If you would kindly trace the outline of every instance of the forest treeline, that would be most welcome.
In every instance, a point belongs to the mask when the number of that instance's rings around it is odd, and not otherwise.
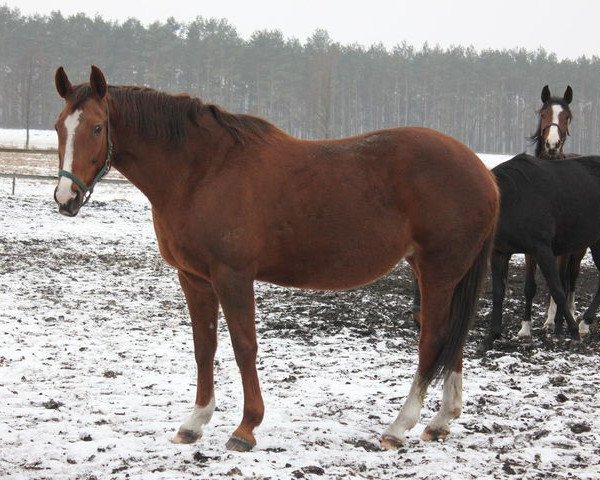
[[[57,67],[63,64],[73,81],[87,80],[91,63],[102,67],[110,83],[144,85],[172,92],[187,92],[209,103],[216,103],[233,112],[246,112],[264,117],[293,135],[305,138],[334,138],[386,127],[413,125],[428,126],[452,135],[479,152],[514,153],[528,149],[527,137],[534,131],[542,86],[549,84],[553,93],[562,95],[568,83],[574,88],[573,112],[574,118],[567,150],[582,153],[600,152],[600,57],[561,60],[541,49],[533,52],[522,49],[477,51],[471,47],[438,48],[425,44],[419,50],[402,41],[402,31],[398,32],[398,45],[390,50],[381,46],[342,45],[333,41],[325,30],[317,30],[305,42],[284,37],[280,31],[258,31],[244,40],[227,20],[196,18],[182,24],[172,19],[145,26],[134,18],[121,23],[81,14],[67,17],[58,12],[45,16],[23,16],[18,9],[0,6],[0,128],[51,128],[62,103],[54,89],[53,75]]]

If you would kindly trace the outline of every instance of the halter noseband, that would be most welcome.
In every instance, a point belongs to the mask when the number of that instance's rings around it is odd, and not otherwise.
[[[561,142],[561,143],[565,141],[566,136],[570,135],[568,128],[568,126],[566,132],[565,131],[564,133],[559,124],[555,123],[550,123],[544,127],[541,131],[542,135],[548,129],[553,126],[557,127],[559,134]]]
[[[108,103],[106,107],[107,123],[107,153],[104,165],[103,166],[93,179],[90,185],[88,185],[82,180],[71,172],[61,169],[58,170],[58,177],[66,177],[73,181],[81,191],[84,197],[81,206],[84,206],[89,200],[96,184],[110,171],[113,153],[113,146],[110,133],[110,121]]]

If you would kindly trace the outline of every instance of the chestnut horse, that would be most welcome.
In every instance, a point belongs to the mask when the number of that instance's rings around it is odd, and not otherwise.
[[[542,106],[538,112],[539,121],[536,131],[530,138],[535,144],[535,156],[540,159],[553,161],[573,157],[578,155],[563,153],[563,148],[567,139],[572,118],[570,107],[573,97],[573,89],[568,85],[562,97],[552,96],[549,88],[546,84],[542,89],[541,96]],[[580,264],[586,253],[587,247],[579,251],[558,257],[559,271],[563,287],[567,295],[567,301],[571,315],[575,315],[575,284],[580,271]],[[531,337],[531,320],[532,302],[537,289],[535,279],[537,265],[532,256],[528,254],[524,256],[526,261],[525,276],[525,313],[521,328],[518,333],[518,337]],[[558,315],[555,301],[550,296],[550,303],[547,313],[547,318],[544,324],[544,329],[559,331],[564,320],[563,315]]]
[[[243,419],[227,443],[228,449],[245,451],[257,444],[253,432],[263,419],[264,409],[256,366],[257,344],[255,325],[254,280],[312,289],[344,289],[365,284],[388,272],[403,258],[408,256],[421,285],[423,302],[418,366],[408,398],[396,419],[382,436],[382,446],[392,448],[402,445],[406,432],[417,423],[428,386],[434,378],[444,377],[442,406],[423,434],[424,439],[444,438],[449,432],[448,422],[460,414],[462,405],[462,350],[478,298],[478,288],[485,273],[499,209],[499,195],[491,174],[472,151],[448,136],[425,128],[390,129],[334,141],[305,141],[292,138],[271,124],[253,116],[234,114],[186,95],[172,95],[134,86],[108,86],[102,71],[92,65],[89,84],[73,86],[62,67],[56,71],[55,85],[65,104],[56,124],[59,141],[59,181],[54,195],[62,214],[74,217],[111,164],[145,194],[151,204],[160,253],[177,270],[191,318],[197,370],[197,390],[193,411],[180,427],[173,441],[187,444],[199,439],[215,408],[213,364],[217,341],[217,316],[219,305],[223,311],[242,378],[244,400]]]

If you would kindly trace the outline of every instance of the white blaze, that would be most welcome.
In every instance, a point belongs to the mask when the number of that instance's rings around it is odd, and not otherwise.
[[[70,173],[72,173],[74,154],[74,148],[75,132],[80,122],[81,110],[77,110],[71,114],[65,119],[64,123],[67,133],[63,165],[62,169]],[[71,188],[73,181],[65,177],[60,177],[56,193],[56,199],[60,204],[64,204],[76,196]]]
[[[551,148],[556,148],[561,141],[559,128],[555,125],[559,125],[559,115],[563,110],[560,105],[552,105],[552,123],[556,124],[549,127],[548,136],[546,140]]]

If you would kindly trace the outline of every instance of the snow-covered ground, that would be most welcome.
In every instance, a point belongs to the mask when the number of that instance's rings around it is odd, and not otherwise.
[[[29,147],[32,148],[42,149],[57,148],[57,136],[55,130],[30,130]],[[26,144],[26,130],[20,129],[0,129],[0,147],[9,147],[24,148]]]
[[[257,284],[259,371],[266,407],[265,420],[256,431],[258,446],[245,455],[225,450],[225,442],[241,418],[241,385],[226,328],[221,318],[215,375],[217,410],[200,443],[176,446],[168,441],[190,410],[195,392],[195,372],[190,323],[175,272],[164,264],[158,253],[148,204],[143,196],[129,185],[99,184],[90,203],[72,220],[58,215],[52,197],[54,183],[20,180],[14,197],[8,181],[0,180],[0,479],[69,479],[324,478],[366,478],[469,479],[514,478],[591,479],[600,477],[600,380],[598,361],[600,336],[597,331],[579,348],[534,330],[534,342],[524,345],[512,337],[521,306],[519,294],[507,299],[508,340],[483,356],[474,351],[485,327],[484,317],[489,310],[489,292],[465,354],[464,409],[446,442],[423,443],[418,436],[439,406],[440,387],[430,389],[421,420],[401,451],[380,451],[378,437],[396,415],[408,391],[416,365],[417,334],[410,319],[410,274],[403,266],[373,286],[342,293],[315,293]],[[543,308],[536,304],[536,324]]]

